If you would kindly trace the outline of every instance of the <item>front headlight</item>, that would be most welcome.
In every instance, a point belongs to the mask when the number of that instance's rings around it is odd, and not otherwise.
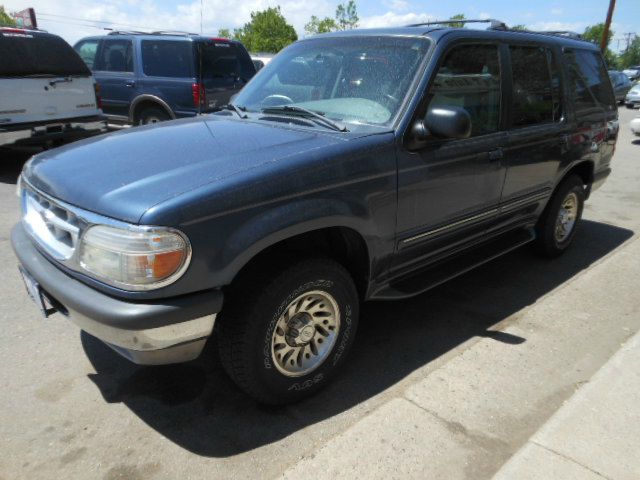
[[[149,290],[162,287],[177,280],[185,271],[190,260],[191,252],[190,246],[185,236],[173,230],[156,228],[130,230],[101,225],[90,227],[81,238],[79,257],[79,265],[92,276],[109,284],[128,290]]]

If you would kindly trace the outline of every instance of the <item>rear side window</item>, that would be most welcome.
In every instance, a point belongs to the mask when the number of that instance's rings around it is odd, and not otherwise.
[[[429,91],[432,98],[429,106],[458,106],[463,108],[471,115],[472,125],[471,137],[499,131],[501,100],[500,68],[497,45],[461,45],[452,49],[446,56],[438,71]]]
[[[569,77],[569,87],[572,92],[575,103],[575,107],[577,111],[595,107],[601,107],[607,110],[614,110],[616,107],[611,82],[609,78],[602,59],[596,52],[584,50],[566,50],[563,56],[564,62],[567,66]]]
[[[132,42],[129,40],[104,40],[94,65],[94,70],[102,71],[121,72],[133,72],[133,59]]]
[[[226,42],[201,42],[199,45],[201,72],[203,81],[207,87],[224,87],[232,85],[237,77],[247,82],[255,73],[255,68],[247,52],[242,48],[232,43]]]
[[[145,40],[141,41],[143,70],[145,75],[150,76],[182,78],[189,78],[194,76],[192,65],[191,42],[183,41],[153,40]]]
[[[87,66],[92,70],[94,63],[97,51],[98,44],[98,40],[88,40],[78,43],[75,47],[75,49]]]
[[[44,75],[61,76],[78,75],[87,76],[92,75],[87,66],[69,44],[57,36],[26,33],[13,33],[5,32],[0,34],[0,76],[7,77],[36,76]]]
[[[516,127],[556,122],[560,120],[560,83],[559,74],[555,65],[552,52],[545,47],[525,46],[509,46],[510,51],[513,83],[512,120],[512,126]]]

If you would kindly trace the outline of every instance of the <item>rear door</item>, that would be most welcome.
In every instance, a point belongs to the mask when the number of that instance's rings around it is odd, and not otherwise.
[[[53,35],[17,29],[0,29],[0,126],[10,124],[47,121],[52,120],[93,116],[100,113],[97,107],[93,79],[89,70],[82,60],[66,42],[59,37]]]
[[[205,109],[210,110],[229,103],[230,97],[239,91],[252,77],[255,73],[255,67],[249,55],[241,44],[221,39],[213,39],[209,41],[197,42],[198,82],[204,86],[206,97]]]
[[[123,38],[107,38],[100,41],[93,67],[95,76],[100,88],[104,113],[109,115],[128,118],[130,104],[136,93],[136,78],[134,66],[134,60],[133,43],[131,39]]]
[[[508,104],[508,146],[505,150],[505,159],[507,170],[501,201],[500,224],[522,221],[526,221],[526,217],[531,215],[537,204],[545,201],[551,194],[559,168],[568,150],[568,135],[569,127],[562,108],[560,64],[559,51],[543,44],[521,43],[511,42],[508,46],[509,55],[511,91]]]

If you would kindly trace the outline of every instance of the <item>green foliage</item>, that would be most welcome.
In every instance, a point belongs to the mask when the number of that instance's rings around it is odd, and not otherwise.
[[[339,4],[336,9],[335,17],[337,26],[339,30],[344,30],[357,28],[359,19],[357,12],[357,8],[355,0],[349,0],[347,4]]]
[[[232,34],[229,28],[222,28],[218,30],[218,32],[217,36],[220,38],[232,38]]]
[[[16,23],[14,19],[6,12],[4,6],[0,5],[0,26],[16,26]]]
[[[594,25],[586,27],[585,31],[582,35],[583,39],[587,40],[600,46],[604,31],[604,23],[599,23]],[[615,33],[609,29],[607,41],[606,45],[608,46]]]
[[[344,30],[357,28],[359,19],[357,12],[357,6],[354,0],[350,0],[345,4],[339,4],[336,9],[335,18],[326,17],[321,19],[314,15],[310,19],[304,28],[307,35],[313,35],[330,32],[338,30]]]
[[[631,66],[640,65],[640,37],[636,36],[630,44],[628,49],[623,52],[620,56],[620,68],[627,68]]]
[[[511,30],[521,31],[523,31],[527,30],[527,29],[526,25],[522,24],[519,24],[509,27]]]
[[[448,26],[454,28],[463,28],[465,23],[461,22],[454,22],[452,23],[445,24]],[[464,14],[457,14],[450,17],[449,20],[465,20],[466,18]]]
[[[304,26],[305,33],[309,35],[314,35],[322,33],[326,33],[337,30],[338,26],[335,20],[329,17],[325,17],[324,19],[320,19],[314,15],[313,15],[308,23]]]
[[[234,37],[243,43],[249,51],[260,52],[270,52],[275,53],[290,44],[296,41],[298,37],[293,26],[287,23],[281,12],[280,7],[277,7],[251,13],[251,21],[247,23],[241,28],[234,30]]]

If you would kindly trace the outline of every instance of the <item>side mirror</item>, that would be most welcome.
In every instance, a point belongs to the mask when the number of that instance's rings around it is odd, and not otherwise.
[[[460,107],[450,106],[440,106],[429,109],[424,119],[416,121],[412,128],[412,132],[416,140],[427,140],[431,135],[439,138],[460,139],[469,137],[471,132],[471,120],[470,116],[466,110]]]

